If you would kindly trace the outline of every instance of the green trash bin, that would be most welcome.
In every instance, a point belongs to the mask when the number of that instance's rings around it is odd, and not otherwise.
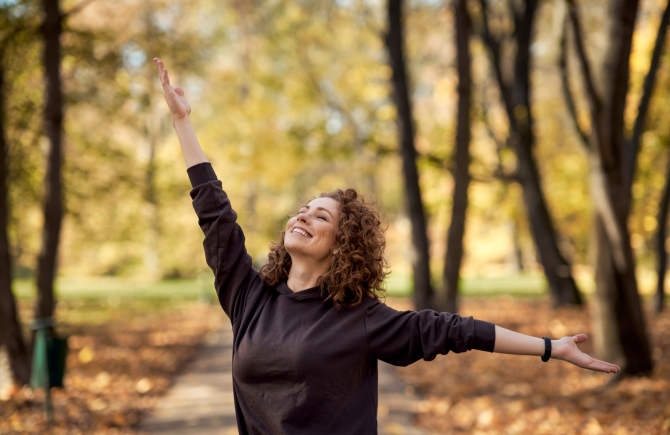
[[[33,321],[32,328],[35,332],[34,339],[33,356],[30,385],[34,389],[43,389],[45,392],[45,413],[47,421],[51,422],[53,419],[50,395],[50,389],[54,387],[63,387],[63,380],[65,372],[65,365],[67,353],[67,338],[60,338],[55,334],[53,317],[36,319]]]

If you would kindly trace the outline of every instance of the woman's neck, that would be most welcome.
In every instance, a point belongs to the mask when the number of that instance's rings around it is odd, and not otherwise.
[[[329,264],[319,265],[315,265],[311,263],[307,263],[294,260],[289,271],[289,274],[287,284],[290,289],[295,292],[303,290],[317,286],[317,280],[328,271]]]

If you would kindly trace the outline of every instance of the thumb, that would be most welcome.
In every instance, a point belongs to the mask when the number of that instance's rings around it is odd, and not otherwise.
[[[587,335],[585,334],[578,334],[573,337],[575,343],[581,343],[586,341],[587,339]]]
[[[176,86],[178,87],[174,87],[175,92],[180,96],[183,97],[185,96],[184,90],[180,87]]]

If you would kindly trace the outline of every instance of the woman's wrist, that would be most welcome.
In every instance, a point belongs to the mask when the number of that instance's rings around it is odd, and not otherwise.
[[[190,120],[188,115],[185,115],[185,116],[178,118],[173,117],[172,120],[172,124],[175,129],[182,125],[186,125],[190,124]]]
[[[551,358],[554,359],[562,359],[563,351],[563,347],[561,344],[560,340],[551,340]]]

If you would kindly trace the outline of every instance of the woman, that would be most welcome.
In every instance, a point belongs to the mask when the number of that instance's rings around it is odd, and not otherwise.
[[[181,88],[171,86],[163,62],[154,58],[187,166],[187,172],[193,188],[190,193],[204,236],[205,259],[215,274],[215,286],[221,305],[233,324],[233,382],[239,434],[377,434],[377,360],[404,366],[421,359],[432,360],[437,355],[474,349],[508,354],[531,355],[564,360],[583,368],[617,374],[619,366],[594,359],[578,350],[576,344],[587,340],[584,334],[551,341],[513,332],[487,322],[429,310],[398,312],[380,302],[377,296],[385,276],[384,235],[378,213],[351,189],[323,194],[304,205],[288,222],[279,242],[272,246],[267,263],[257,273],[244,246],[244,236],[222,186],[200,147],[189,121],[190,107]]]

